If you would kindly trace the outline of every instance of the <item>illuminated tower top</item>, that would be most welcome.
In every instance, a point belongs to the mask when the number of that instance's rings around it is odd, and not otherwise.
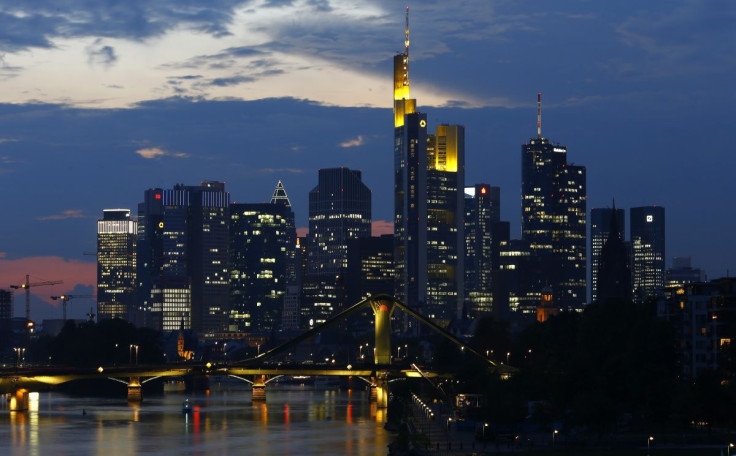
[[[394,56],[394,103],[395,125],[396,129],[404,125],[404,116],[415,112],[416,108],[416,100],[410,99],[409,76],[409,6],[406,7],[405,34],[405,51]]]

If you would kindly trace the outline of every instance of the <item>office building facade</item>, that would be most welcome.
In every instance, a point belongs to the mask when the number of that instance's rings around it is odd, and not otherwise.
[[[137,238],[137,221],[131,219],[130,209],[105,209],[103,213],[103,218],[97,221],[97,316],[98,320],[115,318],[130,319],[135,308],[136,260]]]
[[[649,298],[660,296],[664,290],[665,270],[665,208],[657,206],[646,206],[630,208],[630,230],[633,260],[632,264],[634,300],[641,303]]]
[[[474,187],[465,187],[465,225],[464,229],[465,243],[464,261],[465,275],[465,305],[467,315],[474,318],[489,315],[493,309],[493,271],[498,269],[498,262],[493,260],[498,257],[498,251],[494,252],[493,226],[500,221],[500,188],[491,186],[487,184],[476,184]]]
[[[522,146],[522,239],[528,242],[532,254],[539,257],[544,263],[542,269],[544,285],[550,286],[558,306],[564,309],[577,308],[585,303],[587,296],[587,255],[586,168],[567,163],[567,147],[550,141],[541,135],[541,93],[538,97],[538,135]]]
[[[590,254],[591,276],[590,284],[591,286],[591,302],[597,301],[598,295],[598,273],[600,265],[600,257],[601,251],[610,234],[611,224],[611,219],[615,213],[617,227],[619,227],[622,239],[625,243],[625,213],[624,209],[618,209],[614,208],[592,208],[590,215]]]
[[[287,196],[286,200],[274,197],[270,203],[252,204],[230,204],[230,316],[231,330],[272,332],[280,329],[282,320],[283,300],[287,287],[295,282],[294,260],[296,244],[296,233],[294,223],[294,216]],[[277,186],[277,193],[285,195],[281,181]]]

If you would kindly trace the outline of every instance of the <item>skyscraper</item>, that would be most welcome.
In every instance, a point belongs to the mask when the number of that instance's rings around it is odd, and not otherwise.
[[[611,219],[614,213],[616,214],[616,224],[620,231],[622,242],[625,238],[624,230],[625,228],[625,213],[624,209],[598,208],[591,209],[590,250],[591,278],[591,302],[597,301],[598,297],[598,273],[600,262],[601,249],[609,236],[611,225]]]
[[[427,121],[426,114],[416,112],[416,100],[410,97],[409,70],[409,25],[407,8],[406,12],[405,51],[394,56],[394,236],[394,256],[396,276],[395,296],[409,306],[421,312],[426,301],[427,287],[427,252],[426,248],[427,236]]]
[[[360,171],[344,168],[320,169],[318,185],[309,192],[309,228],[307,252],[307,276],[303,278],[301,302],[303,322],[322,323],[345,304],[344,285],[343,276],[348,265],[348,244],[349,240],[371,237],[371,191],[362,181],[362,175]]]
[[[230,319],[239,331],[251,331],[258,330],[270,332],[280,328],[283,305],[283,297],[288,286],[295,282],[294,253],[296,246],[296,233],[294,225],[294,215],[281,181],[276,186],[275,196],[270,203],[250,204],[230,204]]]
[[[227,324],[229,288],[229,194],[224,189],[224,183],[204,181],[200,186],[186,186],[178,184],[171,190],[151,189],[144,192],[144,202],[139,204],[138,231],[138,293],[139,323],[165,331],[178,330],[181,324],[202,334],[223,330]]]
[[[464,137],[464,127],[456,125],[438,125],[434,134],[427,137],[427,259],[427,291],[425,315],[445,327],[453,320],[462,316],[462,308],[464,301]]]
[[[103,218],[97,222],[97,320],[116,318],[130,319],[135,306],[136,260],[137,234],[137,221],[131,220],[129,209],[105,209],[103,213]]]
[[[632,268],[633,272],[634,301],[643,303],[647,298],[660,295],[664,287],[665,258],[665,208],[656,206],[630,208],[630,230],[633,258]]]
[[[619,224],[618,214],[614,206],[609,215],[609,227],[607,237],[600,251],[598,267],[595,272],[596,282],[598,286],[596,300],[603,302],[609,299],[616,299],[631,302],[632,294],[630,258],[629,251],[623,240],[623,226]]]
[[[476,184],[474,187],[465,187],[465,259],[464,263],[465,273],[465,296],[467,311],[470,316],[477,317],[491,314],[493,301],[492,296],[492,282],[493,270],[498,269],[498,261],[494,262],[493,241],[493,230],[494,224],[500,222],[500,188],[491,186],[487,184]]]
[[[347,244],[350,239],[371,237],[371,191],[361,180],[362,175],[360,171],[343,168],[320,169],[318,185],[309,192],[309,223],[308,274],[313,275],[329,276],[339,274],[347,267]]]
[[[562,309],[581,306],[586,301],[586,261],[586,169],[582,166],[575,166],[567,163],[567,147],[552,143],[541,135],[541,94],[538,94],[538,135],[522,146],[522,239],[528,241],[532,254],[541,258],[543,262],[542,273],[543,285],[551,286],[555,301]]]

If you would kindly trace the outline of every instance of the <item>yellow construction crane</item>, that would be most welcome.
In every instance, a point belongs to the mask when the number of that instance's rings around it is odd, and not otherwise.
[[[79,298],[94,298],[97,296],[91,295],[62,295],[60,296],[51,296],[50,298],[53,300],[61,300],[63,309],[63,320],[66,321],[67,319],[67,302],[72,299]]]
[[[29,322],[30,320],[30,288],[32,287],[62,284],[64,281],[47,281],[32,283],[30,283],[29,276],[30,275],[26,275],[25,279],[25,283],[18,285],[10,285],[10,288],[15,289],[25,289],[26,301],[26,321]]]

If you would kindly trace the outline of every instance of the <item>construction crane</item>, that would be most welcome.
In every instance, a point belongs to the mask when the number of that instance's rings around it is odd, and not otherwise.
[[[72,299],[79,298],[94,298],[97,296],[91,295],[63,295],[59,296],[51,296],[50,298],[53,300],[62,300],[63,316],[63,320],[66,321],[67,319],[67,302]]]
[[[30,275],[26,275],[25,279],[25,283],[18,285],[10,285],[10,288],[15,289],[25,289],[26,303],[26,322],[30,321],[30,287],[45,286],[50,285],[63,284],[63,281],[47,281],[32,283],[30,283],[29,276]]]

